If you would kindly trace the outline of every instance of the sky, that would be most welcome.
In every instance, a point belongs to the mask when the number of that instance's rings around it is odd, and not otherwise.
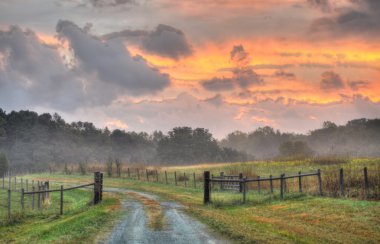
[[[7,111],[27,109],[39,112],[59,113],[66,121],[90,121],[99,127],[104,128],[151,132],[155,130],[167,131],[176,126],[206,127],[219,139],[236,130],[248,132],[263,126],[270,126],[285,132],[306,133],[321,126],[324,121],[332,121],[338,124],[344,124],[351,119],[380,117],[380,1],[372,0],[174,0],[1,0],[0,5],[0,108]]]

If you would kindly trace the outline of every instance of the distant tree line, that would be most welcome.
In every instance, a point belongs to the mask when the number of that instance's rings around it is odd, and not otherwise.
[[[55,164],[60,165],[69,173],[68,163],[80,163],[83,172],[85,171],[87,163],[97,162],[110,164],[110,158],[115,159],[115,166],[119,163],[148,164],[189,164],[207,162],[238,162],[255,159],[272,159],[278,157],[293,157],[300,158],[318,155],[371,156],[380,156],[380,119],[360,119],[349,121],[346,125],[338,126],[331,122],[324,122],[322,128],[311,131],[307,134],[283,133],[270,127],[262,127],[248,133],[238,131],[228,134],[222,141],[217,141],[209,131],[203,128],[177,127],[166,133],[156,131],[150,134],[143,132],[126,131],[118,129],[111,131],[107,128],[101,129],[95,127],[93,123],[80,121],[67,124],[59,114],[38,114],[32,111],[14,111],[7,113],[0,108],[0,174],[9,166],[15,169],[41,170]]]
[[[254,155],[256,159],[270,159],[278,157],[290,157],[301,158],[315,156],[334,156],[367,157],[376,157],[380,156],[380,119],[358,119],[349,121],[346,125],[339,126],[332,122],[328,121],[324,122],[322,128],[313,130],[306,134],[283,133],[270,127],[263,127],[249,133],[246,133],[238,131],[228,134],[226,138],[219,143],[221,146],[231,148],[245,152],[249,155]]]
[[[144,132],[128,132],[118,129],[111,131],[107,128],[101,129],[95,127],[93,123],[87,122],[80,122],[66,123],[62,117],[56,113],[52,115],[47,113],[41,114],[31,111],[14,111],[7,113],[0,108],[0,150],[6,157],[13,170],[22,170],[26,165],[28,170],[39,170],[46,169],[48,165],[61,164],[68,172],[67,163],[79,163],[81,171],[85,171],[87,163],[96,162],[106,163],[110,157],[117,159],[124,163],[147,164],[189,164],[194,163],[227,161],[231,162],[247,160],[247,154],[234,149],[221,147],[209,131],[202,128],[178,127],[166,134],[160,131],[156,131],[151,134]]]

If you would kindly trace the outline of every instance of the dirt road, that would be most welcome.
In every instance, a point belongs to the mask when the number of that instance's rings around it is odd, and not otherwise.
[[[204,225],[183,212],[184,207],[174,202],[163,202],[155,195],[132,191],[128,191],[120,189],[107,189],[111,191],[118,191],[123,192],[129,196],[124,203],[126,214],[124,218],[115,226],[106,243],[112,244],[121,243],[146,244],[163,243],[167,244],[174,243],[178,244],[185,243],[193,244],[198,243],[230,243],[213,233]]]

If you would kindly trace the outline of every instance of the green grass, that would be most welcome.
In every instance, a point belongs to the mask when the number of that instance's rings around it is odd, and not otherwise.
[[[263,243],[372,243],[380,243],[380,202],[310,196],[291,193],[286,194],[285,200],[280,200],[277,194],[260,194],[249,192],[246,204],[240,202],[240,194],[227,193],[227,194],[214,192],[214,203],[208,206],[203,205],[202,200],[203,193],[201,189],[186,188],[179,186],[167,185],[160,183],[144,182],[133,180],[109,178],[105,178],[104,185],[108,187],[117,187],[133,189],[155,193],[165,198],[180,202],[187,207],[187,212],[230,238],[239,242],[246,243],[258,242]],[[35,175],[36,178],[48,178],[68,183],[73,182],[87,182],[92,176],[85,177],[74,175]],[[231,202],[231,197],[235,197],[235,202]],[[228,204],[222,202],[227,200]]]
[[[64,192],[64,215],[59,215],[59,192],[55,193],[51,193],[49,204],[45,204],[39,209],[32,210],[30,197],[25,197],[25,208],[22,212],[20,205],[19,196],[12,196],[12,220],[7,220],[4,207],[0,208],[2,222],[0,226],[0,239],[2,242],[23,243],[86,243],[93,242],[96,238],[100,238],[99,231],[105,232],[110,229],[112,223],[118,216],[120,205],[120,196],[115,194],[106,194],[102,203],[95,206],[91,205],[92,197],[92,191],[78,189]],[[0,190],[0,200],[4,203],[6,190]],[[57,188],[57,185],[51,184],[51,188]],[[37,207],[37,196],[35,199],[35,207]],[[16,195],[18,193],[13,191],[12,195]]]

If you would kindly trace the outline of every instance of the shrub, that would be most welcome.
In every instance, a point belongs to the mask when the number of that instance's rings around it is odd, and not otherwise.
[[[5,175],[5,174],[8,170],[9,166],[7,158],[5,154],[4,153],[0,153],[0,175],[1,177]]]

